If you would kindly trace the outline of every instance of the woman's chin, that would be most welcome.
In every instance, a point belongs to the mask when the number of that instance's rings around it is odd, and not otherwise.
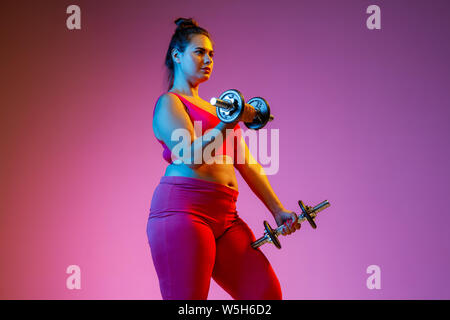
[[[199,78],[200,82],[204,82],[208,80],[209,80],[210,76],[210,74],[206,74],[202,77]]]

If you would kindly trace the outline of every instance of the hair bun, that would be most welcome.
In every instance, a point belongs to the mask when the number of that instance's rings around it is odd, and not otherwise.
[[[175,20],[175,24],[177,25],[177,29],[181,29],[194,27],[198,27],[198,24],[194,19],[190,18],[186,19],[187,18],[179,18]]]

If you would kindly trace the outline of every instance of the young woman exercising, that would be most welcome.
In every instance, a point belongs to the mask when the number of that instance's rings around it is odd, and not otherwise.
[[[153,117],[153,129],[155,136],[164,147],[163,157],[169,164],[153,195],[147,227],[147,233],[152,257],[159,281],[162,298],[182,300],[207,299],[211,277],[234,299],[282,299],[282,294],[279,282],[268,260],[259,249],[255,250],[249,245],[256,239],[249,227],[237,214],[236,203],[239,194],[235,172],[236,168],[252,190],[271,212],[278,226],[285,224],[287,229],[284,234],[289,234],[300,228],[296,214],[285,209],[272,189],[262,168],[251,155],[240,131],[239,121],[251,122],[256,114],[254,108],[247,103],[240,118],[235,123],[224,123],[217,118],[215,108],[198,96],[199,85],[209,79],[213,68],[213,44],[208,32],[191,19],[178,18],[175,22],[177,27],[169,45],[165,63],[168,69],[169,91],[160,96],[155,106]],[[172,132],[177,129],[183,129],[190,133],[190,147],[192,159],[172,162],[172,150],[179,141],[172,141]],[[201,154],[220,134],[223,138],[223,145],[212,155],[223,160],[208,163],[195,161],[194,156],[197,152]],[[194,130],[196,121],[201,121],[201,132]],[[237,155],[243,155],[244,161],[235,161]]]

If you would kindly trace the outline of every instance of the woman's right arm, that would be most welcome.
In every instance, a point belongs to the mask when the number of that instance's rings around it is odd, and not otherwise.
[[[190,155],[192,156],[184,161],[180,158],[184,164],[194,170],[204,164],[204,159],[202,159],[202,163],[194,163],[194,156],[197,152],[203,155],[203,151],[209,144],[213,142],[218,135],[226,136],[226,129],[230,129],[234,128],[237,122],[229,123],[221,122],[214,128],[218,130],[211,130],[202,136],[198,137],[195,134],[193,125],[188,115],[182,102],[176,97],[170,94],[164,94],[159,99],[155,107],[155,111],[153,119],[153,129],[154,131],[171,151],[181,141],[173,140],[172,137],[172,133],[177,129],[185,129],[190,141],[189,140]]]

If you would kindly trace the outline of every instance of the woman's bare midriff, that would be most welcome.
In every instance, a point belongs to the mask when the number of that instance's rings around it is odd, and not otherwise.
[[[238,187],[235,172],[234,165],[225,163],[227,156],[223,156],[223,164],[217,163],[208,164],[204,164],[198,168],[193,169],[184,164],[171,164],[167,167],[165,172],[165,176],[179,176],[195,178],[218,183],[226,186],[238,191]],[[231,161],[231,157],[227,160]]]

